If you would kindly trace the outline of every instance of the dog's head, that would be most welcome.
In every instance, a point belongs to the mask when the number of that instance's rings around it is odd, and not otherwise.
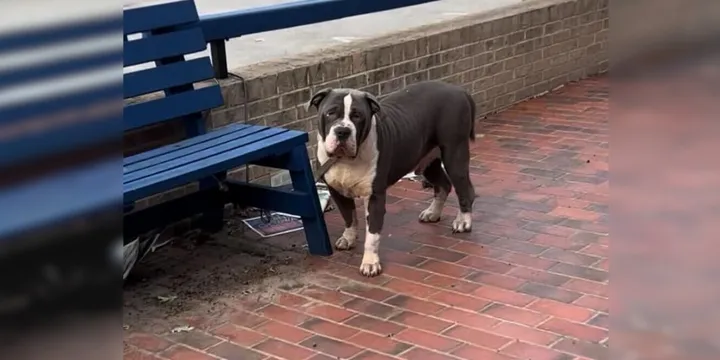
[[[317,146],[324,146],[326,153],[333,157],[355,157],[361,144],[365,141],[371,129],[373,116],[380,112],[380,104],[372,94],[354,89],[324,89],[313,95],[307,106],[314,107],[318,110],[318,130],[323,143]]]

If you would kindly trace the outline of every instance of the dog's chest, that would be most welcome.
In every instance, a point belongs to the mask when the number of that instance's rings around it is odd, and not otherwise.
[[[358,198],[371,196],[372,191],[372,185],[375,175],[375,171],[374,166],[357,166],[357,164],[350,164],[339,162],[330,168],[324,176],[326,184],[344,196],[351,198]]]

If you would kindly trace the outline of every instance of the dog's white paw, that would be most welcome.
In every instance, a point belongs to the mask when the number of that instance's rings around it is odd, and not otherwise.
[[[432,204],[428,209],[423,210],[418,217],[420,222],[429,223],[433,222],[437,222],[440,220],[441,214],[440,212],[436,211],[436,210]]]
[[[419,216],[419,222],[438,222],[441,217],[443,208],[447,197],[447,193],[438,193],[428,207],[428,208],[422,211]]]
[[[472,228],[472,218],[471,213],[458,213],[456,218],[452,224],[452,232],[455,233],[469,232]]]
[[[373,253],[365,253],[362,260],[359,270],[361,274],[367,277],[373,277],[379,275],[382,271],[382,267],[380,263],[379,256]]]
[[[357,231],[354,227],[350,227],[345,229],[341,237],[336,240],[335,245],[336,249],[341,250],[348,250],[354,247],[357,237]]]
[[[336,249],[341,250],[348,250],[354,247],[355,243],[355,240],[351,240],[347,238],[346,239],[345,235],[342,236],[336,240],[335,245]]]

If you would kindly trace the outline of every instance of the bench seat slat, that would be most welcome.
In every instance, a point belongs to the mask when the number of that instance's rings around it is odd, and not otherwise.
[[[223,105],[223,100],[220,88],[217,84],[192,91],[185,92],[159,99],[155,99],[145,102],[128,105],[124,107],[123,122],[125,131],[130,130],[199,112]]]
[[[196,154],[190,154],[183,159],[188,159],[182,166],[166,167],[157,171],[153,170],[152,175],[136,179],[131,181],[124,177],[124,187],[125,201],[133,201],[189,183],[225,170],[235,168],[262,158],[289,151],[295,147],[304,145],[308,139],[307,133],[291,130],[287,130],[266,138],[238,147],[232,147],[224,149],[215,148],[215,152],[208,156],[196,156]],[[259,136],[262,132],[253,135]]]
[[[199,52],[205,50],[207,47],[201,28],[193,28],[164,34],[154,35],[136,40],[124,42],[123,60],[125,67],[177,56]]]
[[[130,34],[142,32],[154,29],[180,25],[198,21],[198,13],[194,1],[190,0],[184,0],[165,3],[134,8],[126,8],[123,12],[123,25],[125,34]]]
[[[168,146],[164,146],[129,156],[124,158],[122,166],[127,167],[142,161],[176,151],[180,149],[211,140],[218,137],[223,136],[236,131],[239,131],[252,125],[235,123],[223,127],[200,136],[188,138]]]
[[[157,166],[143,169],[129,173],[124,173],[124,183],[138,180],[152,175],[158,172],[162,172],[171,169],[186,166],[190,163],[197,162],[201,162],[205,159],[213,156],[218,153],[223,153],[252,144],[288,131],[287,129],[281,128],[264,128],[257,132],[248,136],[242,137],[234,141],[207,148],[196,152],[189,152],[187,149],[179,150],[186,155],[169,161],[158,163]]]
[[[110,159],[105,161],[70,170],[15,187],[11,187],[0,191],[0,215],[0,240],[34,228],[59,224],[66,220],[85,215],[90,215],[103,208],[121,204],[119,177],[119,159]]]
[[[153,68],[138,71],[125,74],[123,86],[124,90],[124,98],[130,98],[162,90],[181,85],[190,84],[213,78],[214,76],[212,65],[207,57],[203,57],[186,61],[169,64]]]
[[[194,145],[182,148],[175,148],[171,151],[165,154],[153,157],[143,161],[136,162],[130,165],[124,167],[124,172],[127,176],[131,173],[174,160],[182,157],[188,154],[210,149],[216,146],[232,142],[240,141],[244,137],[249,136],[267,129],[266,127],[254,126],[249,126],[239,131],[233,131],[223,136],[196,143]]]

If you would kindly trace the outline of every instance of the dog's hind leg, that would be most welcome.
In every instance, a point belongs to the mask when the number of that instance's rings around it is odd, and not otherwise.
[[[472,227],[472,208],[475,197],[475,191],[470,179],[469,170],[470,153],[468,139],[467,141],[442,148],[442,157],[444,165],[451,182],[455,189],[458,199],[460,210],[452,225],[453,232],[469,232]]]
[[[357,227],[358,223],[355,204],[353,199],[345,197],[330,187],[328,187],[332,199],[341,214],[345,224],[345,228],[341,237],[336,240],[335,247],[339,250],[347,250],[353,248],[357,239],[358,233]]]
[[[423,170],[423,177],[431,184],[434,191],[434,196],[432,202],[429,207],[421,212],[419,216],[419,222],[436,222],[440,220],[443,208],[449,193],[452,189],[451,181],[442,166],[441,158],[436,158]]]

